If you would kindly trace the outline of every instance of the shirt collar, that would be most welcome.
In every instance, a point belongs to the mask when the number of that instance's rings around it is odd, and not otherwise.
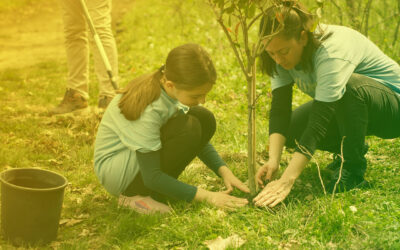
[[[187,113],[189,111],[190,107],[181,103],[177,100],[169,96],[163,88],[161,88],[161,94],[167,101],[171,103],[171,105],[177,106],[176,107],[180,110],[181,110],[185,113]]]

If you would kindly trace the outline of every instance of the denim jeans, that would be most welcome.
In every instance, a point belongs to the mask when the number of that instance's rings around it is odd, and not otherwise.
[[[329,125],[325,136],[319,143],[317,147],[318,149],[338,154],[341,152],[341,141],[344,136],[343,147],[344,167],[359,176],[363,176],[366,170],[365,147],[365,136],[372,135],[386,139],[400,137],[400,96],[393,91],[388,87],[366,76],[353,73],[346,86],[346,91],[339,103],[334,117]],[[308,119],[313,101],[309,101],[293,111],[286,144],[287,147],[292,148],[296,146],[296,141],[299,141],[307,125]]]

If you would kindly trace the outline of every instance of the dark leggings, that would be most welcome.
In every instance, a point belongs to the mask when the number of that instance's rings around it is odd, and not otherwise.
[[[214,134],[216,129],[216,123],[214,115],[208,109],[198,106],[191,108],[187,114],[181,113],[169,120],[161,129],[161,136],[162,148],[160,152],[161,154],[161,170],[172,177],[177,179],[179,175],[183,172],[186,167],[196,156],[199,152],[210,140]],[[146,196],[151,196],[158,200],[164,200],[165,197],[145,187],[140,171],[122,195],[129,196],[139,195]]]
[[[342,137],[345,136],[343,147],[343,154],[345,162],[344,167],[359,175],[363,176],[366,169],[365,149],[364,148],[366,135],[374,135],[381,138],[393,138],[400,137],[400,97],[396,93],[386,86],[368,77],[353,73],[346,86],[346,91],[337,108],[335,116],[329,124],[326,136],[320,141],[317,147],[319,149],[339,154],[340,150]],[[307,125],[308,120],[313,100],[296,109],[292,114],[286,146],[293,149],[296,145],[296,141],[299,141]]]

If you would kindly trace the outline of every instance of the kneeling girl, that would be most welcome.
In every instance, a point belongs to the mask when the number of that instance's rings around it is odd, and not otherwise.
[[[197,105],[205,102],[206,95],[212,88],[216,80],[216,72],[210,57],[201,46],[194,44],[185,44],[174,49],[169,53],[165,65],[155,72],[136,78],[113,99],[106,111],[99,126],[95,144],[94,162],[95,172],[101,183],[109,193],[120,197],[119,203],[143,213],[160,212],[166,212],[171,209],[161,202],[167,198],[189,201],[195,200],[208,202],[219,207],[239,207],[247,204],[247,200],[227,195],[235,186],[246,193],[250,190],[231,172],[214,148],[209,142],[217,128],[214,116],[208,109]],[[222,177],[227,188],[227,192],[211,192],[182,182],[176,179],[197,155],[205,164],[217,174]]]

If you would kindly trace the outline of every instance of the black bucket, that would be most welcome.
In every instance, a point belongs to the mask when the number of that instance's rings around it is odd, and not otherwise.
[[[67,184],[66,178],[56,173],[46,170],[31,168],[16,168],[4,171],[0,173],[1,189],[1,230],[5,239],[17,245],[27,244],[31,245],[44,244],[56,239],[63,200],[64,190]]]

